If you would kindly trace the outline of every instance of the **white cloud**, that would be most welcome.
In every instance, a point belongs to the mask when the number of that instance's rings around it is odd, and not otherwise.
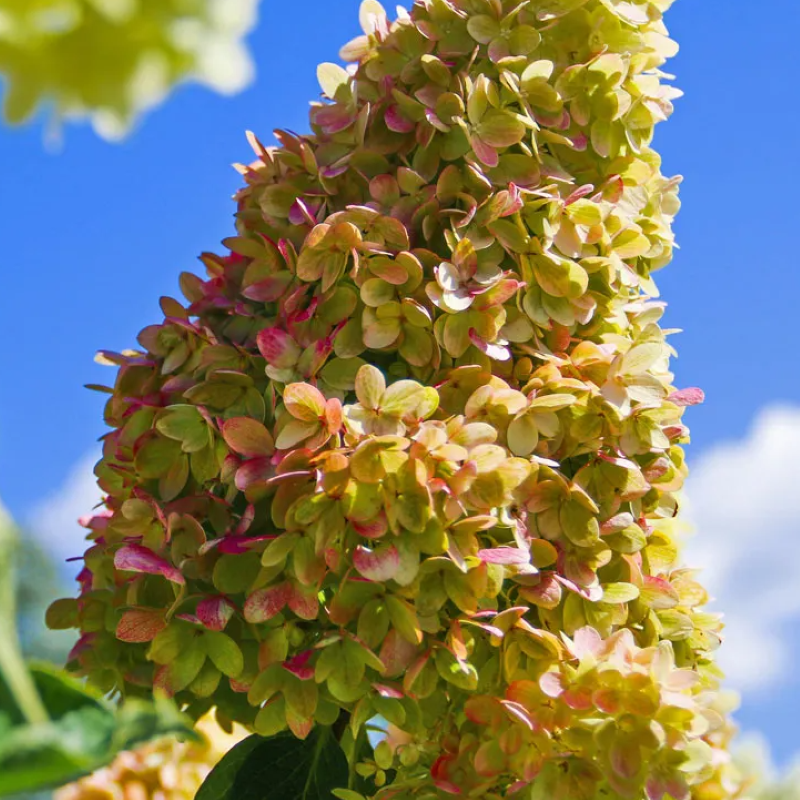
[[[86,549],[85,536],[87,531],[78,524],[78,519],[90,513],[101,498],[101,492],[97,486],[93,470],[98,457],[93,454],[84,458],[72,468],[61,487],[49,497],[43,500],[33,511],[28,520],[31,531],[64,570],[72,574],[76,574],[79,566],[65,564],[66,559],[82,555]]]
[[[725,613],[725,640],[718,657],[732,687],[754,692],[773,687],[792,674],[792,638],[800,635],[800,487],[797,465],[800,448],[800,407],[770,407],[762,411],[744,440],[718,445],[695,461],[686,488],[688,516],[696,532],[686,543],[688,564],[703,567],[702,579],[715,599],[713,609]]]

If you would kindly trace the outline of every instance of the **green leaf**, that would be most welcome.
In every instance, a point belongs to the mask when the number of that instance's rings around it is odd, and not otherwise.
[[[270,738],[253,735],[233,748],[212,771],[196,795],[196,800],[324,800],[334,800],[333,790],[347,787],[349,775],[348,763],[343,751],[328,728],[316,727],[306,740],[299,740],[286,732]]]
[[[478,128],[478,132],[482,140],[493,147],[508,147],[518,143],[524,138],[526,130],[524,124],[511,113],[504,111],[490,111],[483,117]]]
[[[323,91],[330,99],[336,99],[339,88],[348,86],[349,80],[349,76],[345,69],[338,65],[333,63],[323,63],[318,66],[317,73],[318,80]]]
[[[274,453],[274,443],[271,435],[263,424],[257,420],[247,417],[236,417],[227,420],[222,426],[222,435],[227,445],[235,452],[248,457],[258,457],[269,456]]]
[[[477,41],[482,44],[487,44],[500,35],[501,31],[499,23],[491,17],[487,15],[477,15],[469,19],[467,27],[469,34]]]
[[[605,584],[602,602],[613,604],[616,603],[627,603],[638,598],[640,593],[638,587],[630,583],[623,582]]]
[[[238,677],[244,668],[244,661],[241,649],[233,639],[222,632],[209,631],[203,636],[206,652],[213,663],[223,674],[233,678]]]
[[[189,453],[198,451],[206,447],[210,441],[210,433],[207,424],[196,407],[191,405],[176,405],[168,408],[159,418],[156,423],[157,430],[169,439],[180,441],[184,452]]]
[[[40,723],[15,725],[4,731],[0,744],[0,797],[58,787],[90,773],[109,763],[118,753],[155,738],[175,733],[193,736],[190,723],[169,700],[161,699],[154,704],[139,700],[129,701],[116,711],[79,682],[52,667],[35,665],[30,671],[50,719]]]

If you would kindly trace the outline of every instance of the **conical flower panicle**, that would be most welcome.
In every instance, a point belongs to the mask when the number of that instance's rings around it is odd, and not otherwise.
[[[73,666],[104,689],[136,696],[160,686],[199,715],[212,705],[266,736],[289,728],[297,736],[346,718],[353,737],[377,714],[392,723],[392,735],[359,770],[373,777],[378,798],[501,797],[530,784],[530,798],[687,798],[695,785],[709,794],[724,761],[727,724],[715,701],[719,674],[711,659],[721,627],[692,571],[681,567],[674,535],[688,434],[682,410],[703,400],[700,390],[675,388],[653,273],[671,260],[678,179],[665,179],[649,141],[678,93],[663,82],[662,64],[676,51],[660,19],[670,0],[421,0],[391,23],[377,2],[365,0],[360,11],[364,34],[341,51],[350,68],[324,63],[318,71],[324,95],[310,110],[311,135],[276,132],[280,147],[266,147],[251,135],[256,161],[242,168],[236,231],[223,256],[204,254],[207,279],[184,273],[180,284],[188,304],[163,298],[164,322],[141,331],[138,351],[103,355],[120,369],[105,412],[110,429],[96,473],[106,496],[105,511],[87,521],[90,543],[78,601],[62,601],[50,612],[53,625],[80,628]]]

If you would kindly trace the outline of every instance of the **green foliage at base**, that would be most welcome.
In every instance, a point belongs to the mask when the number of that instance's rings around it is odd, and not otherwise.
[[[171,702],[163,700],[154,705],[143,701],[132,701],[116,709],[73,679],[50,667],[34,666],[32,675],[48,717],[46,721],[27,724],[12,703],[0,702],[0,797],[61,786],[89,774],[111,762],[118,753],[154,739],[169,735],[193,736],[190,725]]]
[[[61,670],[42,664],[27,667],[21,655],[15,621],[15,555],[19,546],[16,529],[0,504],[0,625],[0,797],[58,787],[85,775],[109,763],[119,752],[163,736],[177,734],[194,738],[190,723],[172,702],[162,697],[154,703],[143,700],[132,700],[117,707]]]
[[[287,733],[268,738],[254,735],[234,747],[213,770],[197,795],[196,800],[272,800],[277,797],[283,800],[333,800],[333,790],[348,783],[348,762],[340,746],[328,728],[319,728],[305,740],[300,740]]]

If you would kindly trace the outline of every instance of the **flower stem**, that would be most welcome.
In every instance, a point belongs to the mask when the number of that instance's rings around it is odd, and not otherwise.
[[[31,724],[45,723],[49,721],[49,717],[22,656],[16,625],[16,606],[14,572],[14,561],[18,540],[13,524],[0,504],[0,610],[0,676],[5,682],[19,710],[27,722]]]

